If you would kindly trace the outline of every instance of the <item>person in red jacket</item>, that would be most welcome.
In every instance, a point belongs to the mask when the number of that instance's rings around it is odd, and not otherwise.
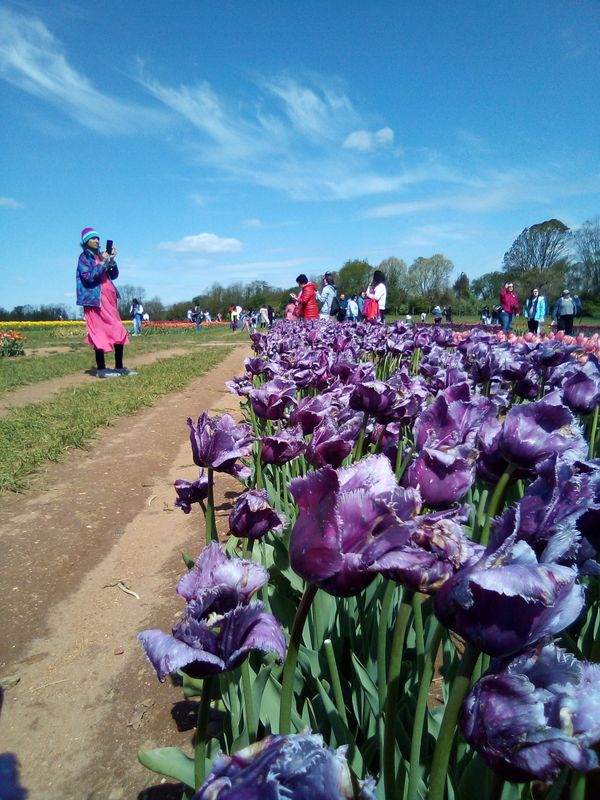
[[[507,332],[511,330],[514,315],[519,314],[519,304],[517,296],[514,291],[514,286],[512,282],[507,282],[502,289],[500,293],[500,303],[502,307],[501,317],[502,325],[502,331]]]
[[[307,275],[301,274],[296,278],[296,282],[300,288],[300,293],[297,295],[291,295],[296,299],[297,305],[297,316],[304,319],[315,319],[319,318],[319,310],[316,299],[316,285],[308,280]]]

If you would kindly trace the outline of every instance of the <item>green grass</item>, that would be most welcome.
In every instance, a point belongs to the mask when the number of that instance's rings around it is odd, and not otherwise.
[[[48,341],[45,333],[46,338],[38,337],[35,344],[39,347],[56,347],[57,353],[36,355],[35,348],[28,338],[26,349],[32,354],[25,357],[4,358],[0,359],[0,393],[25,385],[84,371],[95,367],[94,355],[91,347],[83,343]],[[248,341],[248,335],[232,334],[229,330],[217,329],[209,329],[199,335],[194,332],[170,332],[166,334],[135,337],[125,349],[125,364],[133,356],[176,347],[200,347],[204,344],[239,341]],[[108,366],[112,365],[112,354],[108,354],[106,360]]]
[[[169,392],[180,390],[224,359],[232,350],[228,346],[210,348],[191,354],[162,359],[147,367],[135,377],[114,379],[105,381],[90,379],[90,386],[67,389],[46,402],[30,404],[19,408],[0,420],[0,490],[20,491],[28,486],[27,478],[44,462],[61,460],[66,450],[72,447],[84,448],[99,428],[107,426],[115,419],[131,414]]]

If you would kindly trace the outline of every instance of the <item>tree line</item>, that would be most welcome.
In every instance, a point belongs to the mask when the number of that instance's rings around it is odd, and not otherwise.
[[[373,271],[377,268],[385,273],[388,292],[388,310],[393,314],[417,314],[430,311],[436,305],[451,306],[456,314],[477,314],[484,305],[492,306],[498,302],[500,290],[506,281],[512,280],[523,302],[535,286],[553,303],[565,287],[581,298],[587,313],[595,315],[600,314],[600,217],[594,217],[572,232],[561,220],[552,219],[532,225],[521,232],[504,255],[501,269],[470,280],[464,272],[451,284],[454,263],[442,254],[416,258],[409,266],[403,259],[392,256],[374,265],[363,259],[349,259],[337,270],[328,265],[310,279],[320,283],[322,273],[327,269],[333,273],[338,291],[348,296],[357,294],[369,284]],[[120,295],[119,310],[124,318],[128,318],[131,302],[135,297],[142,301],[146,311],[153,320],[184,320],[189,308],[196,305],[203,311],[208,310],[214,318],[219,313],[225,315],[231,304],[254,310],[271,305],[280,316],[288,301],[289,293],[297,289],[294,283],[286,288],[276,287],[261,279],[248,283],[237,282],[225,287],[216,282],[204,292],[177,303],[165,304],[157,297],[147,298],[144,288],[125,284],[119,286]],[[9,311],[0,307],[0,320],[33,320],[69,318],[68,310],[65,306],[44,305],[40,306],[20,305]]]

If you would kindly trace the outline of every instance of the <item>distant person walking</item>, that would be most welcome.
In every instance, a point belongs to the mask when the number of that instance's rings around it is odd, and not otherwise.
[[[76,301],[78,305],[83,306],[87,332],[86,342],[94,348],[97,369],[96,376],[100,378],[116,377],[135,374],[123,366],[124,345],[130,342],[120,317],[117,305],[119,294],[112,281],[118,277],[119,272],[115,258],[117,249],[110,245],[110,252],[100,250],[100,236],[92,227],[82,229],[80,242],[82,251],[79,257],[76,273]],[[113,350],[115,354],[115,370],[106,369],[105,354]]]
[[[375,270],[372,277],[371,283],[367,289],[366,294],[368,298],[377,302],[378,306],[378,318],[380,322],[384,323],[385,319],[387,299],[387,288],[385,282],[385,274],[380,270]]]
[[[437,305],[432,310],[433,317],[435,325],[441,325],[443,313],[441,306]]]
[[[292,295],[297,302],[297,313],[299,317],[306,320],[319,318],[319,311],[316,300],[316,287],[314,283],[309,281],[305,274],[301,274],[295,279],[300,289],[299,294]]]
[[[563,331],[568,335],[572,335],[574,318],[579,311],[578,305],[571,295],[569,289],[564,289],[562,294],[553,307],[552,316],[552,325],[557,324],[557,331]]]
[[[539,288],[533,288],[530,295],[527,299],[524,306],[524,315],[527,320],[528,330],[533,333],[538,333],[540,328],[540,323],[543,323],[546,312],[546,305],[545,298],[539,294]]]
[[[144,313],[144,308],[141,302],[136,298],[134,298],[130,308],[130,312],[133,324],[133,335],[137,336],[141,335],[142,320]]]
[[[501,317],[502,332],[509,332],[512,327],[512,323],[515,315],[519,313],[519,304],[517,296],[514,290],[514,286],[512,282],[506,282],[500,293],[500,304],[502,308]]]

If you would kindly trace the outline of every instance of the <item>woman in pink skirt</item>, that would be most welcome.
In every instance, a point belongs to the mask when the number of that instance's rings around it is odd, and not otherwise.
[[[111,245],[111,252],[100,252],[100,236],[93,228],[84,228],[81,234],[81,242],[82,252],[79,258],[76,275],[77,293],[77,304],[83,306],[87,330],[86,342],[94,348],[97,367],[96,375],[101,378],[135,374],[123,366],[123,355],[124,345],[130,341],[120,318],[117,306],[118,292],[112,282],[119,274],[115,259],[116,251]],[[115,356],[115,370],[106,369],[105,353],[114,350]]]

